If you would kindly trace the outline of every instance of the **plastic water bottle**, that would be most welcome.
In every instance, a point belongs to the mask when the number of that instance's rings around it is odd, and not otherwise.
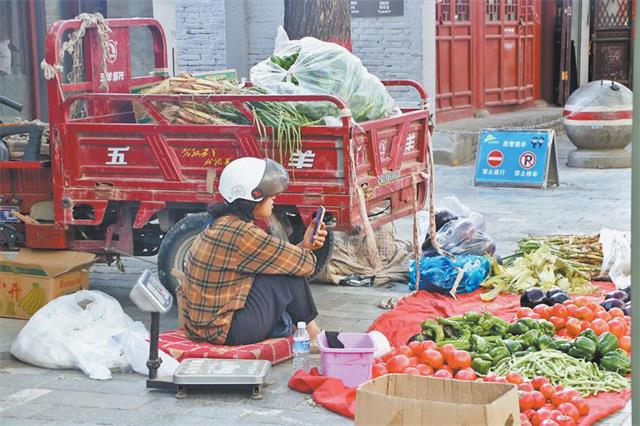
[[[293,344],[293,372],[302,369],[308,372],[309,366],[310,340],[310,337],[306,329],[306,322],[297,322],[297,329],[294,335]]]

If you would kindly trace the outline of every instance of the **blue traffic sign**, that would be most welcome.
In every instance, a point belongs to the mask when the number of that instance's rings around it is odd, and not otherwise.
[[[529,187],[545,188],[549,184],[558,184],[558,174],[555,144],[555,132],[551,130],[534,130],[530,131],[512,130],[493,130],[489,129],[481,132],[477,151],[474,185]]]

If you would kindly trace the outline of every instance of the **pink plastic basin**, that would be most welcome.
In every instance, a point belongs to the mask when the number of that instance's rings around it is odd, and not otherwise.
[[[317,341],[321,354],[321,370],[323,375],[334,377],[341,379],[347,387],[356,387],[371,379],[371,375],[373,363],[374,345],[373,341],[367,333],[355,333],[343,332],[338,335],[338,339],[344,344],[345,348],[329,348],[324,331],[317,336]]]

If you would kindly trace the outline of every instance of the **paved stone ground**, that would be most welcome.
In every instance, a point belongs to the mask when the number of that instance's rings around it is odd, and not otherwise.
[[[186,399],[176,399],[170,394],[146,390],[143,376],[117,373],[112,380],[103,382],[91,380],[79,372],[46,370],[29,366],[11,358],[8,352],[9,345],[24,322],[0,318],[0,424],[7,425],[133,424],[201,424],[211,422],[227,424],[351,424],[349,420],[309,403],[309,396],[289,390],[286,385],[290,372],[290,363],[275,365],[261,401],[253,401],[244,393],[213,393],[192,395]],[[570,145],[562,136],[559,141],[560,187],[546,190],[491,188],[476,188],[472,186],[473,165],[452,168],[443,166],[437,168],[437,199],[454,193],[462,202],[486,216],[489,234],[496,240],[499,255],[512,253],[518,239],[528,234],[573,233],[596,233],[603,225],[625,230],[630,230],[630,170],[588,170],[570,169],[564,166]],[[375,305],[384,297],[398,297],[406,292],[406,283],[376,288],[346,288],[319,284],[311,286],[320,312],[320,324],[326,329],[366,331],[372,320],[383,312]],[[91,276],[92,288],[103,291],[116,297],[129,315],[148,324],[148,318],[134,307],[127,296],[132,284],[140,271],[149,266],[137,260],[125,260],[126,272],[120,273],[114,268],[103,265],[93,266]],[[624,410],[602,421],[602,425],[631,425],[631,407],[628,403]],[[411,235],[411,219],[403,219],[396,223],[399,236],[408,240]],[[175,309],[162,319],[162,330],[176,328],[177,318]]]

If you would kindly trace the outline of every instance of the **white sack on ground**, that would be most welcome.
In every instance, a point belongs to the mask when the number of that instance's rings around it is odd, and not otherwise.
[[[630,240],[628,233],[606,228],[601,228],[599,241],[602,245],[603,258],[601,271],[601,275],[608,275],[614,283],[618,289],[629,287],[631,284],[630,278],[631,270],[631,249]]]
[[[132,369],[141,374],[148,374],[146,363],[149,351],[149,333],[141,322],[132,320],[123,310],[116,299],[99,291],[82,290],[76,293],[54,299],[42,308],[31,318],[20,332],[11,347],[11,354],[26,363],[45,368],[62,369],[79,369],[93,379],[107,380],[111,378],[111,369],[127,370]],[[161,351],[162,362],[159,375],[172,375],[178,365],[177,361]]]

